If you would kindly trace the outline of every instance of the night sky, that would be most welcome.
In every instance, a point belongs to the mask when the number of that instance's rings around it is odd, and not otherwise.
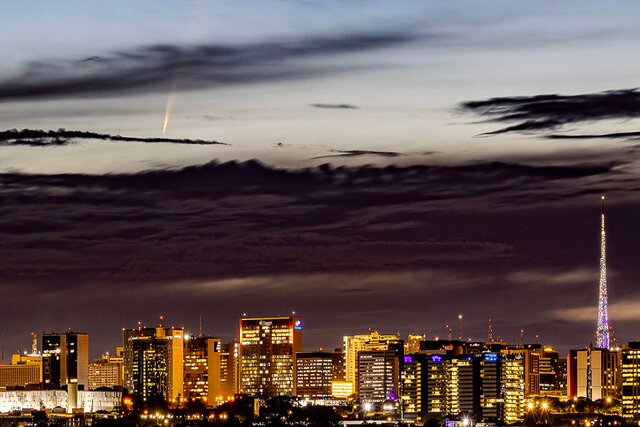
[[[640,339],[639,243],[640,59],[639,3],[562,2],[264,1],[235,2],[215,1],[7,2],[0,17],[0,273],[0,328],[5,355],[30,346],[29,332],[76,330],[88,332],[94,357],[121,343],[121,328],[163,321],[196,334],[201,314],[205,333],[232,340],[242,312],[255,316],[303,314],[305,349],[339,347],[342,335],[375,330],[445,337],[448,323],[457,335],[459,312],[464,338],[486,340],[488,318],[492,319],[494,336],[516,344],[522,328],[527,341],[553,345],[562,351],[586,346],[594,340],[598,281],[600,196],[606,193],[610,316],[618,343]]]

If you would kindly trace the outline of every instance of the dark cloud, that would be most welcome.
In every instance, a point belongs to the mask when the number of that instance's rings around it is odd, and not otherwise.
[[[214,44],[191,46],[161,45],[149,46],[104,56],[93,56],[80,61],[31,62],[20,75],[0,80],[0,101],[7,100],[100,96],[169,90],[177,81],[183,90],[278,80],[285,80],[313,76],[349,69],[350,65],[335,66],[312,64],[305,60],[354,52],[385,48],[416,40],[419,36],[414,33],[377,33],[353,34],[241,45],[218,45]]]
[[[0,131],[0,146],[31,146],[35,147],[54,146],[59,146],[71,144],[81,140],[93,139],[117,142],[167,143],[193,145],[230,145],[225,143],[213,140],[185,139],[172,138],[134,137],[106,134],[87,131],[80,131],[61,129],[56,130],[14,129],[9,130]]]
[[[303,169],[280,169],[253,162],[212,163],[175,170],[155,170],[132,174],[87,175],[73,174],[48,175],[0,174],[0,280],[4,293],[0,308],[0,323],[23,319],[11,334],[27,335],[30,330],[77,328],[90,332],[94,352],[106,351],[118,341],[118,328],[164,316],[171,321],[196,327],[198,314],[203,313],[206,331],[230,338],[236,329],[239,313],[275,314],[298,310],[305,315],[307,346],[339,343],[342,334],[375,326],[386,331],[426,330],[435,335],[451,313],[464,312],[469,334],[484,335],[486,318],[511,319],[511,328],[495,332],[506,338],[535,321],[535,331],[550,337],[582,337],[588,341],[593,329],[576,324],[557,326],[557,309],[585,307],[593,302],[598,283],[585,292],[582,270],[597,267],[598,193],[606,191],[621,205],[611,204],[612,271],[618,271],[611,293],[612,303],[624,289],[634,293],[636,271],[634,222],[640,215],[640,207],[632,200],[635,184],[614,164],[540,166],[509,163],[480,163],[452,166],[332,167],[328,165]],[[8,334],[7,343],[15,343],[20,338]],[[536,282],[535,292],[525,283]]]
[[[555,134],[547,135],[546,138],[551,139],[574,139],[578,140],[583,139],[625,139],[634,140],[640,138],[640,131],[633,131],[629,132],[619,132],[596,134]]]
[[[403,154],[396,152],[384,151],[362,150],[330,150],[330,152],[337,154],[326,155],[313,157],[308,160],[323,159],[332,158],[351,157],[368,156],[372,156],[387,157],[387,158],[400,156]]]
[[[506,255],[509,251],[503,244],[463,239],[452,241],[433,239],[410,241],[383,234],[395,230],[401,234],[424,223],[421,216],[432,210],[477,209],[479,205],[523,204],[583,195],[588,179],[598,177],[601,181],[615,173],[612,165],[558,166],[537,166],[503,163],[470,164],[461,166],[361,167],[321,167],[297,170],[273,169],[256,162],[238,163],[233,162],[121,175],[26,175],[11,173],[0,175],[0,266],[0,280],[7,282],[31,282],[35,276],[63,286],[104,281],[116,283],[185,280],[235,276],[241,264],[243,274],[252,275],[351,269],[414,267],[428,259],[459,261]]]
[[[462,110],[475,113],[493,122],[514,124],[494,131],[488,132],[482,135],[492,135],[513,132],[548,131],[568,124],[610,119],[627,119],[640,117],[640,92],[636,89],[627,89],[588,94],[572,95],[560,95],[556,94],[546,95],[503,97],[491,98],[487,100],[465,102],[461,104]]]
[[[312,106],[310,107],[325,109],[358,109],[359,107],[349,104],[343,104],[345,103],[340,104],[318,103],[314,103],[309,105]]]
[[[339,291],[342,293],[367,293],[372,291],[372,289],[366,288],[349,288],[347,289],[343,289]]]

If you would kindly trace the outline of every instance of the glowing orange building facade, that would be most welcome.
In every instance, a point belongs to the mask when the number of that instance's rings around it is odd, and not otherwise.
[[[295,376],[296,352],[300,352],[302,348],[302,320],[296,316],[287,317],[251,318],[241,318],[240,323],[240,392],[252,395],[268,396],[287,395],[292,396],[296,394],[295,383]]]

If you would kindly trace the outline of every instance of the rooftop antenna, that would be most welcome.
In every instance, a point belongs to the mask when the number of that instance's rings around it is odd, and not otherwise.
[[[203,337],[202,319],[202,316],[200,313],[199,318],[199,336],[202,337]]]
[[[492,322],[492,320],[490,317],[488,320],[488,339],[489,343],[495,342],[493,340]]]

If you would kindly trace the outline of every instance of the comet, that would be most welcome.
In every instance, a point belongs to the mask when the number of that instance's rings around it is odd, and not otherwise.
[[[168,95],[165,112],[164,119],[163,128],[162,132],[164,136],[165,135],[168,125],[172,109],[175,96],[175,90],[176,89],[172,88]]]

